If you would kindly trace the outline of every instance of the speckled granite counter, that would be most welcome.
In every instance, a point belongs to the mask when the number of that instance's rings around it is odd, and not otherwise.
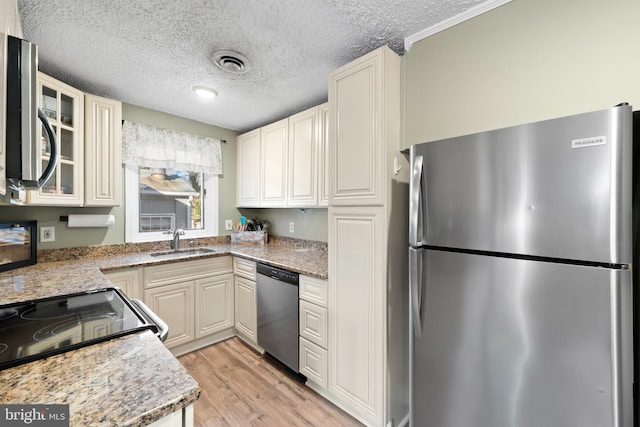
[[[186,258],[201,258],[230,255],[237,256],[268,264],[303,274],[326,279],[327,275],[328,262],[326,250],[316,249],[309,247],[299,248],[275,245],[243,244],[236,244],[230,243],[205,247],[215,249],[215,252],[191,256],[187,255],[167,257],[153,257],[148,253],[132,254],[106,258],[95,260],[100,268],[104,270],[110,270],[140,265],[148,265],[172,262]]]
[[[191,404],[199,397],[200,387],[173,355],[164,346],[152,332],[147,332],[131,335],[0,371],[0,402],[4,404],[69,404],[70,416],[70,426],[143,426]]]
[[[200,392],[199,386],[153,333],[146,332],[116,339],[0,371],[0,403],[61,403],[70,405],[71,426],[141,426],[146,425],[197,400]],[[311,247],[298,248],[285,245],[259,245],[226,243],[209,246],[214,252],[204,254],[155,257],[148,253],[134,253],[42,263],[0,274],[0,305],[103,288],[113,286],[101,272],[131,267],[162,264],[179,261],[231,255],[238,256],[320,278],[327,278],[327,249]]]
[[[138,266],[164,264],[183,260],[234,255],[315,277],[327,279],[328,261],[326,250],[310,248],[293,248],[285,246],[271,245],[230,244],[207,246],[215,252],[196,255],[183,254],[179,256],[155,257],[148,253],[137,253],[89,259],[79,259],[42,263],[0,274],[0,305],[97,289],[112,286],[108,279],[100,272]]]

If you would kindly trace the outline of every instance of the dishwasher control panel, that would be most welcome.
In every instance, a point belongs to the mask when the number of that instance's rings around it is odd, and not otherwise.
[[[299,278],[299,274],[264,264],[258,263],[257,266],[257,273],[278,280],[298,285]]]

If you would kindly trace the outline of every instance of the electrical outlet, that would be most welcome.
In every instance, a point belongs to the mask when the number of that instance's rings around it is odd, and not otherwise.
[[[40,227],[40,242],[54,242],[55,240],[55,227],[51,226],[53,227]]]
[[[228,219],[229,220],[225,220],[225,230],[230,231],[233,229],[233,221]]]
[[[289,227],[289,232],[292,233],[294,232],[294,222],[290,222]]]

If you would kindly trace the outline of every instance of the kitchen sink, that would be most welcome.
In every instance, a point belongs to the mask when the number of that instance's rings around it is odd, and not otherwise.
[[[156,257],[167,257],[181,255],[200,255],[205,254],[212,253],[216,251],[215,249],[207,248],[186,248],[184,249],[177,249],[151,253],[151,256]]]

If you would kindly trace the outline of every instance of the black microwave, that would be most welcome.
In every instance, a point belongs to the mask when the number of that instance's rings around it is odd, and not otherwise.
[[[37,221],[17,221],[13,222],[0,222],[0,272],[30,265],[36,264],[37,260],[37,243],[36,239],[37,227]]]
[[[29,41],[7,35],[0,34],[3,38],[5,45],[4,63],[6,79],[5,153],[6,157],[6,178],[8,182],[18,188],[23,187],[40,187],[44,185],[53,173],[59,158],[58,149],[55,133],[43,112],[38,107],[38,88],[37,83],[38,55],[37,46]],[[38,131],[38,119],[42,125],[42,137],[47,139],[50,146],[51,156],[43,171],[39,154],[41,147],[41,142]]]

